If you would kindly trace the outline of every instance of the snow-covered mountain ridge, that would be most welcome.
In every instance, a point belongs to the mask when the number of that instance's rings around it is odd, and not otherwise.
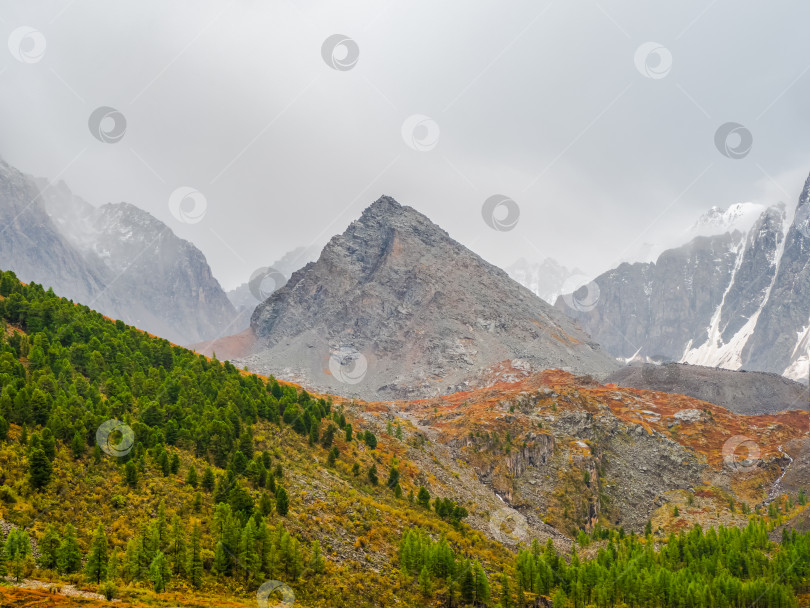
[[[725,209],[713,208],[688,231],[697,235],[685,245],[665,251],[653,263],[622,264],[594,279],[599,302],[587,310],[574,310],[560,297],[555,305],[577,319],[585,330],[612,355],[625,360],[675,361],[706,366],[774,372],[807,384],[810,337],[810,235],[804,221],[810,212],[810,181],[808,177],[792,220],[782,203],[768,207],[752,203],[741,203]]]

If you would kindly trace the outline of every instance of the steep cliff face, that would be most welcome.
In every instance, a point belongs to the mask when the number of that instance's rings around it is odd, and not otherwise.
[[[288,283],[256,308],[250,325],[262,344],[261,352],[244,360],[251,369],[272,372],[335,392],[369,399],[415,397],[440,394],[454,388],[484,368],[501,361],[519,358],[538,368],[563,367],[604,376],[617,365],[568,318],[454,240],[423,215],[384,196],[367,209],[343,234],[333,238],[322,252],[320,258],[294,274]]]
[[[202,253],[190,243],[177,237],[170,228],[146,212],[126,203],[109,204],[96,208],[72,193],[64,183],[53,184],[23,174],[5,163],[0,163],[0,215],[3,233],[0,239],[0,267],[14,270],[21,280],[41,283],[74,300],[91,306],[108,316],[119,319],[177,343],[189,344],[232,332],[230,325],[236,313],[211,271]]]
[[[767,301],[763,307],[752,336],[742,350],[743,367],[786,374],[790,377],[808,382],[808,353],[810,349],[808,334],[810,327],[810,178],[807,179],[792,224],[787,232],[782,253],[778,261],[778,269]]]
[[[689,341],[703,336],[723,298],[725,290],[733,275],[738,255],[742,247],[742,233],[736,232],[714,237],[699,237],[683,247],[664,252],[655,263],[623,264],[595,279],[599,296],[595,306],[589,310],[576,310],[562,297],[557,300],[556,307],[577,320],[592,337],[614,356],[627,359],[640,356],[680,359]]]
[[[555,305],[574,318],[609,352],[618,357],[646,361],[671,360],[706,366],[774,372],[807,383],[810,338],[810,179],[802,192],[793,223],[782,204],[765,209],[744,233],[737,230],[719,235],[697,237],[685,246],[664,252],[655,263],[623,265],[596,278],[600,298],[591,311],[572,310],[561,296]]]

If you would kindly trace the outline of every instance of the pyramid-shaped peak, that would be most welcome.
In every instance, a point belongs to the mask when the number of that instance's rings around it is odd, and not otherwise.
[[[429,218],[412,207],[400,204],[392,196],[382,195],[373,203],[366,208],[361,215],[349,228],[343,236],[347,238],[364,235],[368,230],[386,232],[392,229],[401,231],[419,233],[426,237],[433,234],[433,238],[448,237],[447,232],[433,222]]]
[[[539,369],[562,367],[596,375],[612,370],[616,364],[596,347],[568,318],[451,237],[425,215],[384,195],[371,204],[344,232],[331,238],[318,260],[293,275],[288,283],[255,308],[250,324],[257,341],[257,353],[246,362],[253,369],[281,369],[295,362],[296,370],[314,386],[371,399],[425,396],[451,390],[493,363],[516,358],[526,360]],[[348,347],[361,354],[369,376],[361,382],[343,386],[339,369],[324,364]]]
[[[387,195],[381,195],[379,198],[366,208],[365,213],[381,214],[386,213],[397,213],[405,208],[392,197]]]

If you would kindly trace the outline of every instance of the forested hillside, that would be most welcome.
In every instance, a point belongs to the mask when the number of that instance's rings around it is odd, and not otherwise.
[[[293,598],[299,606],[527,606],[553,601],[554,606],[794,606],[810,575],[810,535],[786,533],[779,544],[768,539],[768,532],[788,514],[805,508],[805,496],[772,502],[768,515],[752,515],[747,529],[691,530],[667,537],[656,535],[649,525],[644,536],[598,526],[580,535],[570,556],[551,543],[526,542],[517,548],[501,545],[465,522],[474,506],[454,495],[432,496],[420,483],[419,464],[406,458],[406,434],[398,423],[381,433],[345,402],[319,395],[209,359],[63,299],[35,284],[22,285],[10,271],[0,274],[0,568],[10,586],[25,577],[74,586],[137,605],[256,605],[270,605]]]

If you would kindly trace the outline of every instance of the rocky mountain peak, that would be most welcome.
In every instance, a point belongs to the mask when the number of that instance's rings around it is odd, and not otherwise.
[[[443,239],[449,239],[449,234],[433,222],[428,217],[409,206],[400,204],[392,197],[383,195],[365,209],[359,218],[351,224],[345,233],[334,238],[361,242],[370,230],[388,234],[393,231],[411,234],[427,244],[433,243]]]
[[[494,363],[519,358],[537,368],[566,367],[578,372],[602,375],[616,364],[565,316],[456,241],[424,215],[384,195],[376,201],[342,234],[332,238],[317,261],[294,273],[288,283],[255,309],[250,325],[260,344],[259,350],[242,361],[252,369],[300,380],[311,386],[371,399],[440,394],[461,387],[473,376]]]

